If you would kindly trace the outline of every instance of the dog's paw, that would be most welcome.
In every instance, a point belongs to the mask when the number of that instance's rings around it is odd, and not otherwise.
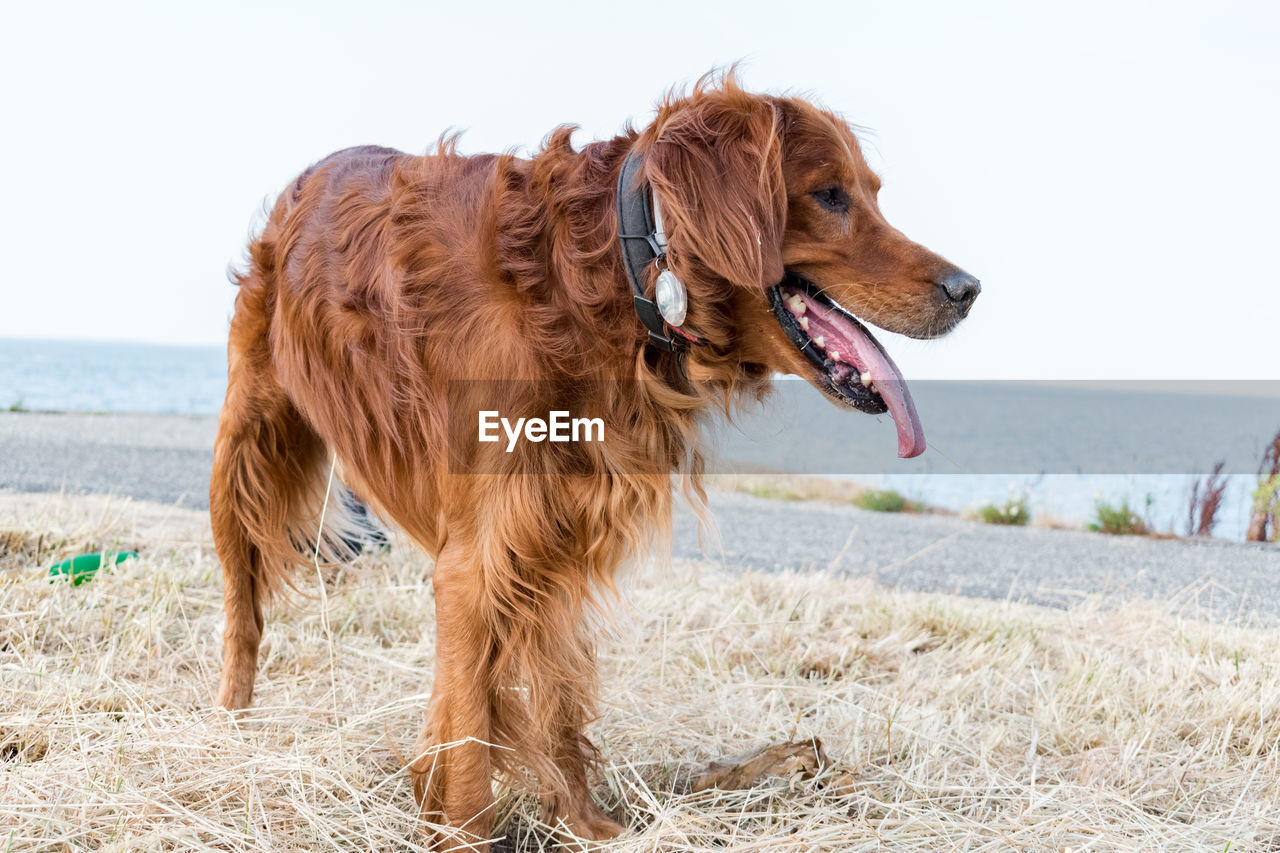
[[[585,801],[571,802],[557,798],[544,802],[542,817],[560,839],[562,844],[568,844],[571,850],[576,842],[609,840],[624,832],[626,827],[613,820],[601,807],[588,797]]]
[[[220,707],[231,712],[243,711],[251,704],[253,688],[252,674],[247,681],[243,678],[237,678],[224,674],[220,682],[216,704]]]

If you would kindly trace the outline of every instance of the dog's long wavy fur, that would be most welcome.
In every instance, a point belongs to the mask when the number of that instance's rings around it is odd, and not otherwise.
[[[530,160],[508,155],[460,156],[453,138],[443,138],[433,156],[416,157],[373,146],[337,152],[306,170],[278,199],[241,275],[230,333],[228,390],[216,441],[210,512],[223,569],[227,616],[220,704],[237,710],[250,702],[265,606],[320,543],[329,559],[341,559],[345,530],[316,531],[331,460],[347,487],[436,558],[437,658],[432,702],[413,773],[424,818],[482,838],[490,829],[492,770],[535,774],[551,816],[585,836],[604,837],[619,830],[591,801],[584,771],[595,753],[581,732],[593,714],[598,677],[584,617],[621,564],[670,536],[673,473],[696,504],[703,499],[699,426],[710,413],[727,413],[736,399],[762,397],[773,371],[804,368],[765,308],[764,289],[781,279],[789,199],[783,181],[782,102],[743,91],[731,74],[704,78],[688,96],[670,94],[650,126],[574,150],[569,126],[555,130]],[[644,176],[664,201],[671,265],[688,287],[688,327],[707,343],[688,355],[650,354],[625,280],[614,212],[620,163],[633,147],[644,157]],[[567,397],[588,403],[606,418],[604,442],[463,450],[449,411],[474,411],[482,385],[459,380],[508,380],[507,410],[542,413]],[[805,126],[838,136],[848,128],[828,113],[810,110],[790,124],[789,157],[826,157],[805,147]],[[935,322],[933,304],[903,287],[891,301],[898,314]],[[940,260],[912,244],[900,253],[919,267]],[[325,516],[341,529],[340,507],[331,500]]]

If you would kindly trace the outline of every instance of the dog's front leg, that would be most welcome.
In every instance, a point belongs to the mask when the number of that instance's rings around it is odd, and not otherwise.
[[[484,621],[481,580],[475,566],[471,566],[461,548],[446,546],[437,559],[434,577],[437,640],[435,677],[430,708],[411,769],[420,817],[434,849],[486,851],[493,822],[492,764],[489,745],[491,736],[489,666],[491,645]]]
[[[580,694],[581,682],[561,686],[561,702],[558,725],[555,734],[555,762],[560,775],[560,786],[542,797],[542,819],[557,831],[566,831],[574,838],[590,840],[605,840],[613,838],[626,829],[611,818],[593,799],[587,780],[587,767],[598,760],[598,752],[583,733],[588,719],[584,704],[589,698]],[[594,653],[580,642],[581,655],[593,660]],[[590,682],[594,682],[594,668]]]

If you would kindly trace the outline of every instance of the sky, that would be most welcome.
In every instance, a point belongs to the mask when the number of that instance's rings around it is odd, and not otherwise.
[[[666,90],[738,60],[748,89],[810,96],[863,127],[866,156],[885,181],[880,204],[893,225],[981,278],[984,291],[968,320],[949,338],[931,343],[881,335],[908,378],[1137,379],[1280,379],[1276,327],[1280,312],[1280,157],[1280,50],[1280,7],[1263,3],[1099,2],[800,2],[490,3],[223,3],[8,4],[0,28],[0,156],[6,167],[0,218],[0,337],[128,340],[200,344],[223,343],[235,292],[225,277],[273,197],[311,162],[348,145],[374,143],[422,154],[445,129],[463,130],[462,152],[533,151],[552,127],[574,122],[581,142],[612,136],[629,120],[643,126]]]

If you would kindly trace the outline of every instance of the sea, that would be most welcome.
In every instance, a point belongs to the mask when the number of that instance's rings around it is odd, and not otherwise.
[[[830,406],[806,383],[785,380],[770,403],[715,431],[711,471],[765,471],[812,474],[855,481],[869,487],[896,490],[909,499],[959,512],[972,512],[985,505],[1025,500],[1034,519],[1082,527],[1095,519],[1098,503],[1130,503],[1156,531],[1185,534],[1191,491],[1216,461],[1224,461],[1225,492],[1213,535],[1228,540],[1243,540],[1258,480],[1258,460],[1280,428],[1280,383],[1149,383],[1136,391],[1129,382],[1087,387],[1077,383],[910,383],[929,438],[930,451],[916,460],[897,460],[893,425],[888,416],[860,417]],[[225,393],[225,346],[181,346],[134,343],[0,339],[0,411],[132,412],[216,415]]]
[[[0,339],[0,410],[216,414],[221,407],[226,385],[226,346],[179,346],[138,343]]]

